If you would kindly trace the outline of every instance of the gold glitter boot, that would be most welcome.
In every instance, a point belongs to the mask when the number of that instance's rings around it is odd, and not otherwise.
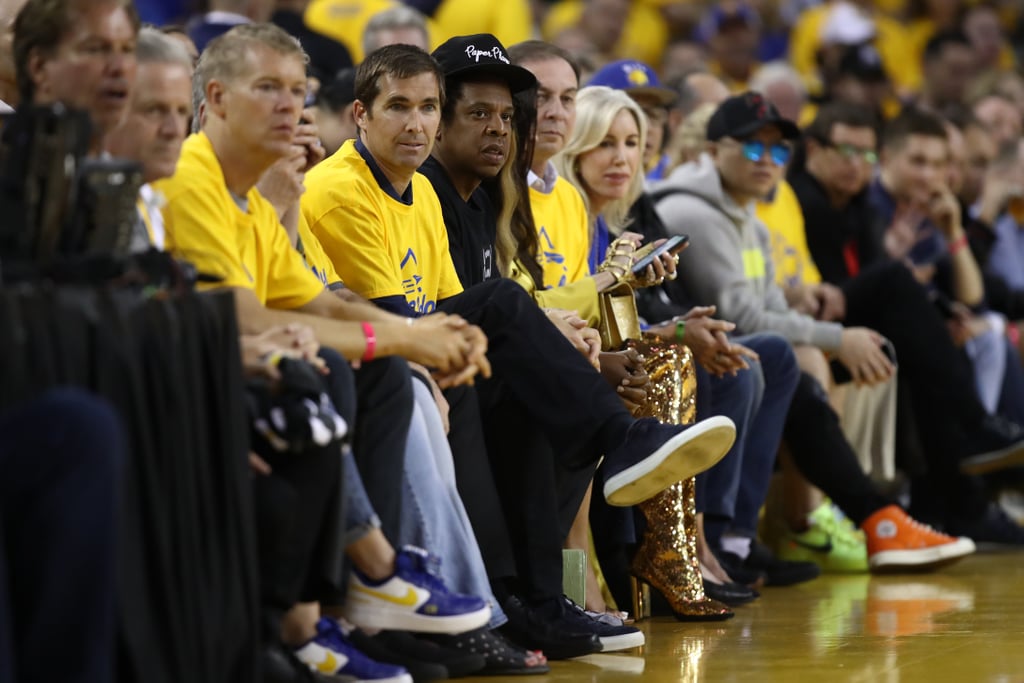
[[[695,503],[695,480],[691,478],[676,484],[654,497],[638,505],[647,522],[647,528],[631,566],[634,614],[638,620],[650,616],[649,586],[662,593],[677,618],[682,621],[718,621],[735,616],[728,606],[705,596],[696,548],[697,530]],[[695,417],[696,378],[689,349],[646,336],[644,340],[633,345],[644,355],[646,372],[650,376],[652,393],[648,398],[644,416],[656,417],[663,422],[673,424],[692,423]]]

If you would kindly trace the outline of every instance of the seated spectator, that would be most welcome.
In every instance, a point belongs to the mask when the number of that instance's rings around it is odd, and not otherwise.
[[[987,126],[995,138],[997,146],[1001,147],[1015,143],[1021,136],[1024,131],[1024,119],[1013,101],[1004,95],[997,93],[984,95],[973,104],[972,109],[974,116]]]
[[[316,96],[317,121],[320,137],[327,157],[337,151],[346,140],[354,139],[357,131],[353,114],[355,68],[341,70],[331,79],[323,82]]]
[[[343,44],[308,27],[302,19],[310,0],[278,0],[269,20],[299,40],[309,58],[307,69],[308,75],[323,84],[332,79],[335,74],[342,70],[353,66],[353,62],[348,50]]]
[[[190,21],[187,27],[188,34],[200,53],[204,51],[208,43],[236,26],[248,23],[269,21],[272,8],[270,4],[256,0],[211,0],[208,11]]]
[[[362,33],[361,44],[364,57],[386,45],[399,44],[413,45],[425,50],[429,49],[430,41],[430,33],[425,17],[414,8],[399,4],[373,15],[367,23]]]
[[[933,36],[926,45],[923,57],[923,80],[920,96],[917,101],[918,106],[931,110],[942,115],[947,115],[964,102],[967,90],[972,80],[979,73],[978,62],[974,50],[966,36],[961,31],[949,31]]]
[[[887,380],[893,368],[881,350],[882,337],[867,328],[847,328],[815,320],[790,309],[774,282],[765,231],[752,212],[751,202],[765,195],[778,181],[790,150],[784,141],[798,137],[798,130],[758,94],[749,93],[728,99],[712,116],[707,131],[710,153],[703,156],[699,164],[680,167],[654,191],[666,192],[657,209],[669,232],[690,234],[692,243],[680,278],[692,293],[716,304],[723,315],[736,321],[740,332],[777,331],[796,344],[810,344],[835,352],[854,377],[870,383]],[[796,464],[807,479],[830,496],[867,535],[869,567],[934,566],[941,557],[952,559],[972,553],[975,545],[968,539],[956,539],[916,524],[904,511],[881,496],[863,473],[817,383],[805,374],[801,379],[789,414],[786,437]],[[828,460],[819,458],[823,448],[833,455]],[[895,537],[887,531],[895,526]]]
[[[107,150],[110,135],[127,115],[132,87],[135,81],[135,45],[139,22],[132,3],[119,0],[105,0],[101,2],[68,1],[60,3],[59,17],[50,16],[53,10],[46,2],[29,0],[15,19],[13,45],[20,101],[24,105],[46,105],[58,102],[89,114],[93,128],[89,154],[98,155]],[[78,49],[84,45],[95,46],[93,50]]]
[[[730,92],[741,92],[747,90],[750,78],[759,65],[757,60],[761,31],[761,20],[751,6],[741,1],[711,8],[698,29],[701,38],[709,45],[709,66],[711,72],[723,80]]]

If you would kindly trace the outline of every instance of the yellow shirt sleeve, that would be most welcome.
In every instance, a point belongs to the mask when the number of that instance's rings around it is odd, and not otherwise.
[[[300,211],[298,229],[298,236],[302,246],[302,254],[305,264],[321,281],[324,285],[329,287],[339,284],[343,284],[332,263],[325,253],[318,239],[311,230],[304,214]]]
[[[266,261],[265,265],[267,282],[265,303],[269,308],[286,309],[299,308],[309,303],[324,291],[324,285],[305,265],[301,256],[294,248],[283,225],[281,225],[271,205],[263,198],[259,197],[260,212],[262,221],[257,229],[262,232],[261,237],[266,246],[261,245],[261,255]],[[250,192],[250,197],[256,194]]]
[[[595,281],[589,277],[564,286],[537,290],[528,272],[516,261],[511,265],[509,278],[524,288],[541,308],[555,308],[575,311],[593,327],[597,327],[600,322],[600,312],[598,294]]]

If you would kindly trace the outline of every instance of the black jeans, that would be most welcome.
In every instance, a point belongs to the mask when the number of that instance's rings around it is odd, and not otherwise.
[[[802,372],[792,399],[786,421],[784,436],[797,469],[815,486],[822,490],[856,524],[860,524],[875,511],[892,503],[879,494],[861,467],[857,457],[841,429],[838,417],[832,409],[823,388],[812,376]]]
[[[525,290],[509,280],[499,279],[477,285],[440,304],[442,311],[459,315],[482,328],[489,340],[488,357],[495,373],[492,379],[478,382],[477,391],[488,451],[516,559],[521,590],[527,599],[538,600],[561,595],[561,547],[600,456],[622,443],[632,419],[613,390],[554,327]]]
[[[896,350],[900,383],[909,389],[910,403],[927,467],[924,477],[915,481],[912,496],[915,508],[920,505],[943,515],[973,517],[984,511],[984,499],[958,469],[959,460],[967,454],[967,435],[981,423],[987,413],[976,395],[970,363],[954,345],[942,318],[922,287],[903,264],[895,262],[873,264],[843,286],[847,301],[846,324],[870,326],[889,339]]]

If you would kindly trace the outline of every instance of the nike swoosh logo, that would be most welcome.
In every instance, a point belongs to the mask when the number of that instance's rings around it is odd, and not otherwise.
[[[833,546],[830,540],[825,542],[824,544],[815,544],[802,541],[796,538],[789,539],[795,545],[817,552],[826,553],[832,552]]]
[[[387,593],[371,589],[360,585],[359,590],[369,595],[398,605],[407,606],[414,606],[419,601],[419,597],[416,591],[412,588],[407,588],[407,593],[403,596],[397,596]]]
[[[340,667],[337,659],[332,652],[324,649],[325,659],[315,665],[320,673],[326,674],[330,675],[336,673]]]

